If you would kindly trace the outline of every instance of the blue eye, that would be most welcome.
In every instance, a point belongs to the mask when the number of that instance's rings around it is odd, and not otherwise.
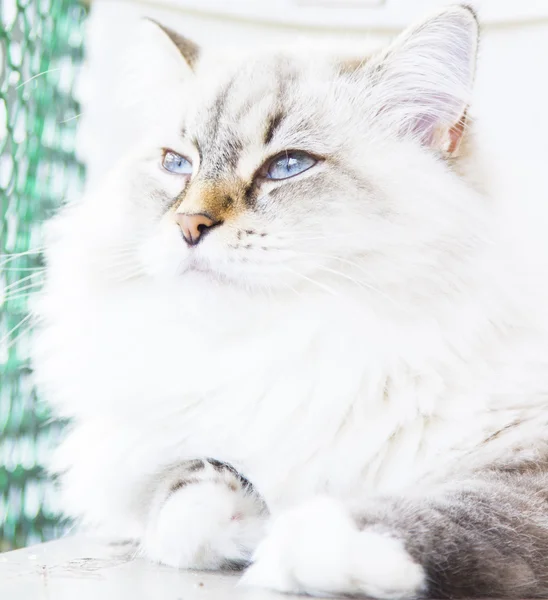
[[[266,177],[273,180],[281,180],[289,178],[302,173],[312,167],[317,163],[317,159],[306,153],[301,151],[288,151],[274,158],[267,166]]]
[[[193,170],[192,165],[189,160],[182,156],[172,151],[166,151],[163,159],[162,166],[168,171],[172,173],[186,175],[191,175]]]

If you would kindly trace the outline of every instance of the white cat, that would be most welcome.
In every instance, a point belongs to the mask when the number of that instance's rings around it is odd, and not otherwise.
[[[176,567],[213,569],[253,563],[244,576],[248,583],[284,591],[318,594],[364,594],[379,598],[486,596],[526,597],[548,595],[548,410],[548,355],[547,212],[531,180],[513,188],[485,164],[474,142],[469,116],[478,36],[477,19],[470,8],[456,5],[403,32],[386,50],[353,60],[295,49],[234,58],[209,52],[165,28],[166,104],[146,141],[112,170],[105,182],[77,204],[64,208],[50,224],[47,281],[37,310],[43,322],[35,353],[36,379],[59,415],[73,422],[55,457],[67,514],[114,537],[135,539],[149,558]]]

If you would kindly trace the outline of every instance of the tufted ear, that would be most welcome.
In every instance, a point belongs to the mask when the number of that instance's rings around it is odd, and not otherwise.
[[[438,150],[447,155],[456,154],[465,129],[465,122],[473,88],[479,32],[476,15],[470,7],[458,5],[448,8],[436,14],[420,24],[405,31],[381,54],[373,57],[367,64],[374,82],[371,99],[378,112],[378,118],[386,120],[389,126],[401,135],[414,137],[424,145]]]
[[[200,54],[200,47],[195,43],[179,34],[171,29],[152,19],[148,19],[162,30],[182,56],[190,68],[194,70]]]

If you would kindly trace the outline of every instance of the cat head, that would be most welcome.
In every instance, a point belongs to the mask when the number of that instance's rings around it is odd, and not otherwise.
[[[386,48],[367,56],[343,57],[310,48],[256,52],[250,49],[246,56],[229,57],[204,49],[161,25],[166,91],[158,97],[166,99],[142,147],[126,157],[91,201],[109,203],[101,218],[101,238],[131,249],[142,276],[182,279],[190,273],[244,288],[335,288],[344,284],[378,289],[438,278],[465,255],[467,243],[472,245],[479,201],[463,175],[462,163],[469,159],[467,118],[474,78],[479,28],[472,9],[455,5],[408,29]]]

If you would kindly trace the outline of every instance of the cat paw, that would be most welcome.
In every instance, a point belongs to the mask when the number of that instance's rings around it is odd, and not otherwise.
[[[254,491],[250,483],[229,465],[212,459],[188,461],[171,470],[162,483],[152,504],[145,532],[141,544],[142,553],[155,562],[179,568],[203,569],[242,568],[249,563],[251,555],[263,535],[267,510],[265,504]]]
[[[274,522],[268,535],[259,545],[254,555],[252,566],[244,574],[241,583],[289,593],[317,595],[363,595],[374,598],[390,600],[416,598],[425,587],[426,578],[423,568],[414,562],[400,541],[387,535],[367,530],[359,531],[342,504],[332,499],[321,497],[284,513]]]

